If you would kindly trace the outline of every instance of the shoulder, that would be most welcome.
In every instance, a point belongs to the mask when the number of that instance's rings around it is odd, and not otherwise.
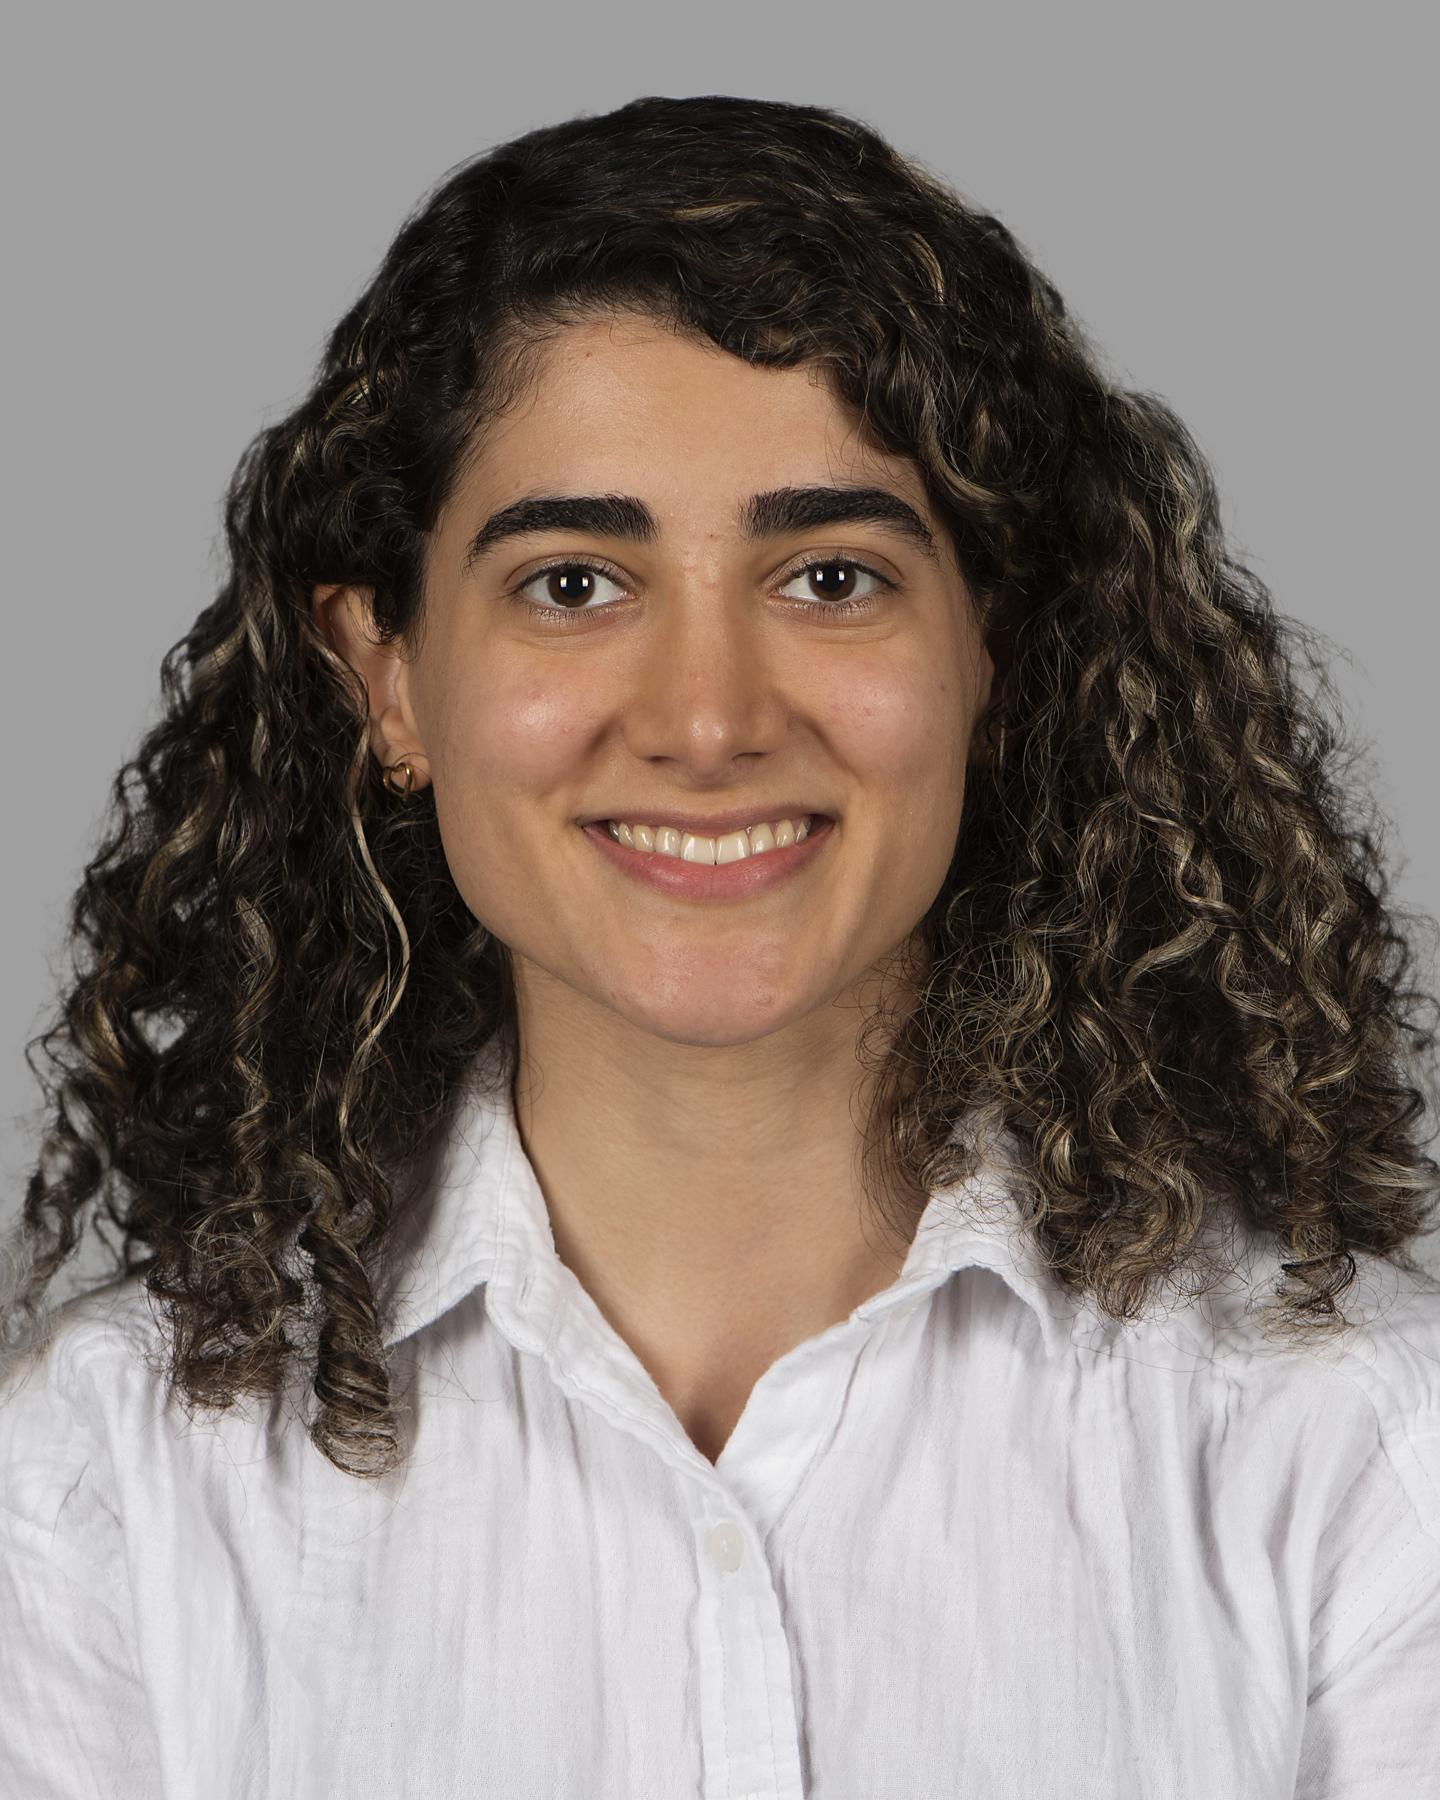
[[[162,1387],[163,1339],[140,1277],[116,1278],[50,1310],[40,1327],[6,1353],[0,1368],[0,1496],[9,1499],[17,1472],[93,1452],[115,1435],[114,1426],[137,1407],[151,1410]]]
[[[1356,1252],[1356,1278],[1338,1302],[1348,1327],[1300,1341],[1279,1335],[1260,1313],[1282,1288],[1281,1254],[1267,1245],[1241,1259],[1228,1283],[1125,1332],[1091,1322],[1074,1337],[1104,1375],[1107,1407],[1123,1416],[1153,1459],[1166,1462],[1167,1492],[1184,1494],[1202,1528],[1208,1556],[1236,1553],[1264,1572],[1263,1593],[1273,1593],[1308,1634],[1311,1678],[1317,1684],[1388,1630],[1440,1630],[1440,1280]]]
[[[1239,1427],[1256,1490],[1272,1498],[1262,1509],[1280,1558],[1298,1556],[1308,1569],[1311,1677],[1316,1683],[1381,1634],[1405,1622],[1407,1629],[1440,1630],[1440,1280],[1356,1252],[1356,1279],[1338,1301],[1349,1327],[1301,1348],[1267,1335],[1250,1307],[1218,1312],[1216,1368],[1226,1391],[1225,1422]],[[1264,1265],[1268,1293],[1279,1271],[1278,1256]]]
[[[147,1531],[196,1513],[219,1519],[244,1513],[266,1481],[283,1481],[307,1450],[309,1370],[297,1362],[277,1393],[260,1398],[245,1393],[224,1409],[193,1404],[170,1380],[171,1341],[160,1307],[137,1276],[115,1278],[53,1310],[46,1329],[0,1367],[0,1514],[33,1530],[81,1535],[81,1514],[88,1516],[97,1544],[110,1543],[124,1521],[143,1521]]]
[[[1373,1258],[1357,1257],[1359,1302],[1355,1327],[1337,1340],[1334,1353],[1324,1359],[1338,1393],[1342,1387],[1361,1399],[1374,1417],[1375,1458],[1382,1459],[1404,1493],[1416,1525],[1440,1553],[1440,1281],[1428,1274],[1413,1274]]]
[[[54,1495],[78,1484],[119,1496],[153,1488],[190,1466],[224,1454],[257,1429],[253,1406],[242,1400],[227,1414],[191,1411],[173,1391],[169,1377],[170,1342],[158,1309],[139,1276],[115,1278],[56,1307],[26,1344],[9,1353],[0,1372],[0,1504],[13,1512],[25,1505],[50,1508]],[[260,1408],[262,1431],[269,1408]]]
[[[28,1338],[8,1352],[0,1368],[0,1413],[13,1420],[28,1419],[49,1408],[68,1408],[83,1412],[88,1402],[100,1400],[108,1387],[124,1388],[156,1363],[163,1339],[140,1276],[114,1278],[52,1308]]]
[[[1427,1535],[1440,1553],[1440,1280],[1427,1273],[1406,1271],[1379,1257],[1356,1252],[1356,1279],[1338,1302],[1350,1323],[1344,1330],[1298,1350],[1266,1336],[1250,1314],[1235,1319],[1225,1345],[1258,1376],[1263,1393],[1290,1395],[1316,1445],[1331,1441],[1337,1452],[1334,1468],[1339,1480],[1370,1478],[1404,1496],[1398,1507],[1410,1529]],[[1278,1259],[1269,1272],[1278,1277]]]
[[[1306,1415],[1309,1441],[1321,1447],[1332,1437],[1337,1444],[1315,1562],[1310,1667],[1312,1687],[1331,1679],[1349,1660],[1369,1654],[1387,1635],[1440,1647],[1440,1283],[1371,1258],[1357,1258],[1363,1302],[1352,1310],[1358,1322],[1324,1359],[1325,1378],[1316,1380]]]
[[[1111,1369],[1131,1421],[1196,1456],[1218,1453],[1244,1469],[1243,1489],[1256,1502],[1262,1491],[1333,1518],[1359,1510],[1365,1490],[1391,1515],[1391,1529],[1427,1543],[1440,1558],[1440,1281],[1429,1273],[1406,1271],[1381,1258],[1356,1252],[1356,1278],[1338,1301],[1348,1326],[1300,1340],[1281,1335],[1263,1311],[1283,1290],[1282,1253],[1272,1246],[1251,1244],[1217,1288],[1156,1313],[1126,1332],[1086,1315],[1073,1328],[1072,1343]]]
[[[1409,1271],[1371,1253],[1354,1252],[1355,1278],[1337,1302],[1348,1323],[1343,1329],[1296,1343],[1267,1326],[1260,1309],[1282,1291],[1282,1252],[1272,1244],[1256,1250],[1238,1266],[1239,1281],[1188,1314],[1187,1347],[1209,1352],[1222,1386],[1235,1383],[1308,1425],[1319,1441],[1348,1447],[1350,1455],[1384,1459],[1403,1486],[1418,1523],[1440,1544],[1440,1279],[1423,1269]],[[1268,1435],[1279,1424],[1274,1410],[1260,1416]]]
[[[0,1374],[0,1535],[6,1554],[42,1561],[94,1592],[118,1574],[119,1520],[114,1445],[125,1437],[115,1422],[125,1411],[147,1403],[140,1396],[154,1387],[144,1351],[157,1340],[138,1279],[109,1285],[52,1309],[39,1333],[9,1353]]]

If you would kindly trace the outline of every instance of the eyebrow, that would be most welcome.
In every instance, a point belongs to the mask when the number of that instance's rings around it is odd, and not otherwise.
[[[773,489],[754,494],[742,509],[741,530],[747,540],[754,541],[818,527],[849,523],[876,525],[898,533],[933,561],[939,560],[934,536],[918,512],[898,495],[877,486],[814,486]],[[490,516],[469,541],[461,570],[467,575],[479,559],[502,542],[553,531],[574,531],[655,544],[662,533],[655,515],[641,499],[619,495],[530,495],[511,503]]]

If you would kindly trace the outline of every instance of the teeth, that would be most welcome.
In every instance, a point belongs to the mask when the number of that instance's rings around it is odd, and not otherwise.
[[[686,833],[670,827],[651,827],[642,823],[606,822],[611,837],[632,850],[674,857],[680,860],[709,864],[726,864],[803,841],[811,829],[808,816],[793,820],[783,819],[773,824],[763,823],[715,838]]]

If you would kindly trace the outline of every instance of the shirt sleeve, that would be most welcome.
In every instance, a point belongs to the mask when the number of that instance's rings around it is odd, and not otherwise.
[[[163,1792],[157,1748],[134,1648],[128,1578],[119,1520],[110,1498],[109,1462],[103,1437],[71,1392],[68,1376],[70,1345],[57,1343],[43,1362],[30,1362],[0,1385],[0,1795],[49,1800],[154,1800]]]

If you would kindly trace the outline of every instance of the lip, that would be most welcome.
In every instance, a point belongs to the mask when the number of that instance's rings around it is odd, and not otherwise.
[[[822,853],[833,834],[834,819],[821,815],[802,842],[721,865],[697,864],[655,852],[637,852],[612,839],[603,821],[588,822],[580,828],[609,862],[635,880],[673,897],[703,900],[741,899],[770,890],[802,871]]]
[[[772,805],[758,804],[744,810],[735,810],[708,816],[663,810],[616,811],[603,816],[598,815],[581,819],[578,823],[587,829],[594,824],[603,824],[611,819],[654,826],[667,826],[684,832],[715,837],[761,822],[803,818],[819,819],[832,817],[820,809],[798,802],[779,802]]]

